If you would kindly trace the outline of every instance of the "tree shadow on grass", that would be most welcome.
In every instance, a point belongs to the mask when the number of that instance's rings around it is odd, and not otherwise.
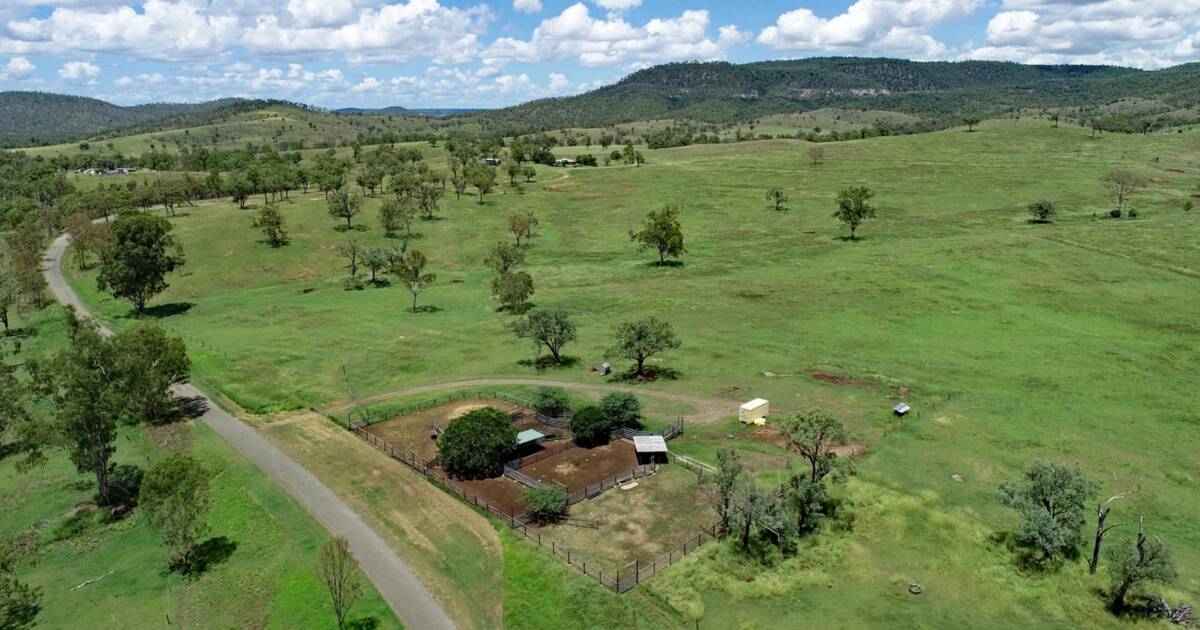
[[[196,577],[231,557],[238,547],[237,543],[225,536],[217,536],[204,541],[195,547],[190,555],[190,565],[186,573],[189,577]]]
[[[132,465],[123,464],[115,466],[109,476],[109,492],[110,502],[108,516],[108,521],[117,521],[122,519],[130,513],[137,506],[140,494],[140,487],[145,473],[142,469]]]
[[[418,306],[415,313],[436,313],[444,311],[439,307],[431,305],[427,305],[423,306]],[[408,309],[410,314],[412,314],[412,309]]]
[[[1064,565],[1065,557],[1046,558],[1041,551],[1021,542],[1013,531],[999,531],[989,536],[989,541],[1007,551],[1011,556],[1014,568],[1022,575],[1047,575],[1057,571]],[[1069,555],[1073,558],[1078,558],[1078,550]]]
[[[161,319],[186,313],[192,309],[196,304],[191,302],[171,302],[173,303],[160,304],[148,307],[144,310],[144,314],[157,319]]]
[[[855,236],[853,237],[845,235],[840,235],[833,238],[832,240],[844,242],[855,243],[861,242],[867,239],[864,237]]]
[[[373,616],[368,616],[347,621],[345,625],[347,630],[374,630],[379,627],[380,623],[379,619]]]
[[[678,380],[682,377],[682,373],[672,368],[666,367],[646,367],[640,376],[635,370],[631,370],[624,372],[614,372],[607,381],[611,383],[634,384],[654,382],[660,380],[666,380],[673,381]]]
[[[518,361],[518,365],[525,367],[533,367],[539,374],[551,369],[574,368],[579,364],[580,358],[562,355],[560,361],[556,362],[552,355],[539,356],[537,359],[525,359]]]
[[[355,232],[363,232],[369,229],[364,225],[358,224],[360,225],[353,225],[352,227],[348,227],[344,225],[339,225],[334,228],[335,231],[340,233]]]
[[[685,266],[685,262],[681,260],[667,260],[660,263],[659,261],[651,261],[646,263],[645,266],[656,268],[681,268]]]

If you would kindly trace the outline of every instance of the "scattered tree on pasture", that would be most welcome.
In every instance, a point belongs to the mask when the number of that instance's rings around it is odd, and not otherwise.
[[[413,313],[417,313],[417,300],[419,293],[426,289],[436,281],[436,275],[425,271],[428,262],[425,256],[418,250],[410,250],[403,257],[392,265],[390,272],[408,287],[412,297],[412,304],[411,309]]]
[[[855,241],[857,228],[867,219],[875,217],[876,208],[869,201],[875,196],[872,191],[865,187],[853,187],[839,191],[837,198],[837,208],[833,216],[848,226],[850,230],[850,239]]]
[[[187,381],[191,366],[183,339],[169,336],[164,328],[154,323],[140,323],[111,338],[116,371],[125,399],[125,418],[127,422],[157,424],[178,418],[179,407],[171,388]]]
[[[441,183],[431,178],[426,178],[418,184],[416,191],[418,206],[421,212],[422,219],[426,221],[431,221],[435,218],[439,203],[444,193],[444,189]]]
[[[358,273],[361,265],[365,264],[364,257],[366,249],[359,244],[357,240],[352,239],[339,244],[335,247],[338,255],[346,259],[347,263],[346,267],[349,273],[346,286],[347,289],[354,289],[361,288],[361,283],[358,282]]]
[[[7,254],[0,253],[0,323],[3,327],[4,336],[11,334],[11,324],[10,319],[12,311],[17,310],[23,303],[24,294],[17,270]]]
[[[530,516],[536,523],[543,524],[553,522],[566,515],[568,498],[566,490],[557,485],[542,485],[536,488],[527,489],[524,494],[525,503]]]
[[[800,471],[792,470],[791,467],[783,498],[787,505],[789,513],[794,517],[794,531],[801,536],[817,531],[826,517],[825,508],[827,497],[825,485],[822,481],[813,481],[811,476]]]
[[[253,223],[254,227],[261,229],[269,246],[278,248],[288,243],[288,233],[284,216],[275,204],[267,203],[262,207]]]
[[[813,482],[820,482],[832,474],[839,478],[849,472],[850,462],[836,454],[835,447],[846,444],[849,436],[843,424],[834,414],[824,409],[810,408],[795,413],[785,418],[780,425],[780,432],[789,448],[802,456],[809,464],[809,479]]]
[[[1112,503],[1136,493],[1136,490],[1133,491],[1123,492],[1112,496],[1107,501],[1096,506],[1097,524],[1094,539],[1093,549],[1089,565],[1089,574],[1095,575],[1097,571],[1100,553],[1103,539],[1107,532],[1119,526],[1120,524],[1105,524],[1110,513]]]
[[[1075,550],[1080,540],[1081,528],[1085,521],[1086,503],[1098,492],[1098,485],[1086,476],[1078,466],[1035,461],[1026,471],[1022,482],[1006,481],[1001,483],[998,496],[1000,504],[1018,511],[1022,518],[1022,523],[1016,533],[1018,541],[1027,546],[1041,551],[1047,559],[1052,559]]]
[[[589,448],[605,444],[609,441],[613,428],[604,413],[598,406],[588,405],[577,410],[573,415],[570,422],[570,427],[575,436],[576,444]]]
[[[6,446],[7,437],[15,432],[19,432],[20,428],[30,421],[31,417],[28,411],[29,394],[26,385],[19,380],[12,371],[0,365],[0,450]]]
[[[818,146],[814,146],[809,148],[808,154],[812,165],[817,165],[823,163],[825,159],[825,151],[823,147]]]
[[[510,186],[516,186],[517,182],[516,181],[522,170],[521,164],[510,156],[505,158],[502,165],[509,178]]]
[[[631,240],[641,243],[641,249],[656,249],[659,254],[659,266],[665,265],[668,257],[677,258],[685,252],[683,232],[679,220],[680,211],[678,206],[667,204],[659,211],[651,211],[648,215],[641,230],[631,233]]]
[[[381,286],[387,282],[379,277],[379,273],[386,272],[394,264],[402,259],[406,248],[384,247],[373,247],[365,250],[362,254],[362,262],[368,269],[370,273],[369,282],[376,286]]]
[[[502,276],[508,273],[516,267],[524,263],[525,259],[525,255],[524,251],[513,245],[499,241],[484,260],[484,265],[496,272],[498,276]]]
[[[468,478],[484,478],[499,474],[505,462],[509,460],[515,451],[517,433],[507,413],[491,407],[485,407],[470,412],[452,421],[438,438],[438,453],[447,471],[458,476]]]
[[[515,313],[520,312],[535,290],[532,278],[526,271],[513,271],[499,276],[495,281],[494,286],[503,308]]]
[[[450,180],[457,200],[461,200],[461,197],[465,192],[469,184],[468,177],[463,173],[452,173]]]
[[[721,520],[720,529],[723,534],[731,531],[733,503],[733,498],[737,483],[742,473],[742,464],[736,450],[729,447],[724,447],[717,450],[717,471],[715,477],[716,494],[712,498],[716,510]]]
[[[556,387],[539,387],[534,393],[532,404],[535,411],[549,417],[556,418],[563,418],[571,412],[570,398],[564,389]]]
[[[491,192],[495,184],[496,173],[494,169],[482,165],[478,165],[471,169],[469,173],[470,184],[476,189],[479,199],[479,204],[483,206],[485,195]]]
[[[244,173],[236,172],[231,175],[226,189],[234,202],[238,204],[239,209],[245,209],[247,203],[250,197],[255,191],[254,185]]]
[[[363,205],[363,198],[343,188],[328,192],[328,211],[331,216],[346,220],[346,230],[353,229],[353,219],[361,212]]]
[[[787,194],[781,188],[770,188],[766,194],[766,199],[771,202],[774,210],[777,211],[783,211],[787,209],[785,204],[789,201]]]
[[[1029,205],[1028,210],[1035,223],[1051,223],[1051,217],[1057,213],[1057,208],[1054,202],[1047,200],[1040,200]]]
[[[635,375],[639,378],[645,377],[645,362],[653,356],[667,350],[676,349],[681,345],[670,324],[653,316],[644,319],[625,322],[617,326],[614,331],[614,344],[608,353],[635,361]]]
[[[33,391],[48,401],[50,410],[45,421],[30,426],[32,433],[20,442],[29,466],[44,461],[44,449],[63,448],[79,472],[92,474],[96,481],[99,506],[108,507],[113,504],[110,482],[118,423],[154,422],[169,416],[174,404],[168,388],[186,378],[189,366],[181,340],[166,337],[158,325],[144,324],[124,331],[111,338],[104,338],[91,322],[80,321],[67,309],[67,327],[70,344],[50,357],[33,359],[28,363]]]
[[[770,492],[759,488],[753,476],[737,480],[735,485],[730,507],[730,524],[734,531],[738,531],[742,552],[749,551],[750,536],[755,525],[760,523],[772,508],[775,502]]]
[[[344,537],[334,536],[323,546],[315,569],[315,573],[328,590],[339,630],[345,628],[348,615],[354,604],[362,595],[363,591],[358,577],[357,563],[349,547],[349,543]]]
[[[980,120],[978,117],[971,116],[963,118],[963,123],[968,126],[968,132],[974,132],[974,127],[980,124]]]
[[[526,184],[534,181],[537,175],[537,169],[532,165],[525,165],[521,167],[521,175],[525,180]]]
[[[1127,170],[1116,170],[1108,173],[1100,179],[1117,205],[1111,214],[1115,218],[1119,218],[1123,213],[1130,197],[1148,185],[1148,180]]]
[[[411,226],[413,221],[417,216],[418,202],[410,197],[397,198],[388,198],[383,201],[379,210],[380,223],[389,237],[393,235],[403,228],[407,238],[412,236]]]
[[[160,532],[166,545],[171,552],[171,565],[186,575],[192,571],[191,556],[199,540],[208,529],[205,520],[210,504],[210,472],[197,460],[187,453],[174,453],[163,458],[150,467],[143,479],[140,490],[139,507],[152,527]]]
[[[1125,547],[1111,547],[1107,553],[1109,561],[1109,570],[1112,577],[1111,596],[1111,608],[1114,613],[1120,614],[1126,610],[1126,595],[1136,586],[1144,582],[1173,583],[1177,577],[1177,573],[1168,550],[1160,539],[1148,540],[1145,534],[1143,518],[1139,518],[1139,529],[1135,545],[1132,549]]]
[[[560,308],[549,309],[533,311],[526,317],[514,323],[511,327],[518,338],[530,339],[539,350],[544,346],[550,353],[555,364],[561,364],[563,360],[562,350],[565,345],[577,339],[576,327],[565,310]]]
[[[613,429],[624,428],[631,428],[636,429],[641,427],[643,407],[640,401],[634,394],[626,392],[613,392],[601,397],[599,405],[610,425]]]
[[[538,224],[538,220],[532,212],[514,213],[508,217],[508,226],[509,230],[514,236],[517,247],[520,247],[522,239],[532,238],[534,229]]]
[[[136,213],[120,217],[111,225],[111,237],[105,247],[97,280],[99,289],[109,291],[115,298],[131,300],[138,316],[142,314],[149,299],[168,288],[165,276],[181,264],[181,251],[171,234],[172,224],[164,218],[148,214]]]

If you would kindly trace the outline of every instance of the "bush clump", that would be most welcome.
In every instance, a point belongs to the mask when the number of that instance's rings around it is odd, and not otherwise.
[[[556,521],[566,514],[568,497],[566,492],[562,487],[554,485],[544,485],[539,487],[526,490],[524,497],[530,515],[538,524]]]
[[[517,432],[507,414],[495,408],[485,407],[470,412],[452,421],[438,439],[438,452],[447,471],[464,478],[484,478],[501,474],[504,463],[512,457],[516,448]]]
[[[542,387],[535,391],[533,403],[534,409],[543,415],[557,418],[567,416],[571,410],[570,400],[564,389],[553,387]]]
[[[600,407],[609,422],[610,431],[625,427],[636,429],[641,428],[643,406],[635,395],[625,392],[615,392],[605,395],[600,401]]]
[[[602,409],[598,406],[590,405],[577,410],[571,420],[570,427],[575,436],[576,443],[588,448],[608,443],[612,429],[609,421]]]

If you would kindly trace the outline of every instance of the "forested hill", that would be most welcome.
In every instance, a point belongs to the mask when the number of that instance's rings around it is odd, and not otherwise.
[[[637,72],[616,83],[578,96],[542,100],[473,116],[485,125],[505,132],[570,127],[592,127],[659,118],[682,118],[714,123],[736,122],[764,115],[810,110],[825,107],[858,107],[914,114],[928,120],[970,114],[984,116],[1017,108],[1091,107],[1133,97],[1156,100],[1162,113],[1200,104],[1200,63],[1156,71],[1104,66],[1044,66],[982,61],[948,62],[918,62],[893,59],[815,58],[734,65],[722,62],[665,64]]]
[[[196,104],[158,103],[124,107],[93,98],[37,92],[0,91],[0,146],[20,146],[52,143],[88,137],[108,131],[151,122],[185,114],[217,110],[239,102],[236,98]]]

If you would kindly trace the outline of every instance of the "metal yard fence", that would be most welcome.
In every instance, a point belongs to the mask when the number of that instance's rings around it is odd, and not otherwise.
[[[495,398],[521,407],[523,411],[512,413],[511,418],[515,422],[530,418],[543,425],[557,429],[569,431],[570,417],[558,418],[548,416],[532,410],[534,405],[528,401],[504,392],[492,390],[467,390],[455,391],[399,408],[380,418],[374,418],[360,412],[362,405],[357,405],[347,413],[347,425],[351,430],[394,419],[407,415],[424,411],[455,401],[473,398]],[[356,412],[365,420],[354,422],[354,416]]]
[[[657,465],[639,465],[630,470],[618,474],[575,491],[568,494],[568,506],[593,498],[616,486],[625,484],[637,479],[653,474],[657,469]]]

